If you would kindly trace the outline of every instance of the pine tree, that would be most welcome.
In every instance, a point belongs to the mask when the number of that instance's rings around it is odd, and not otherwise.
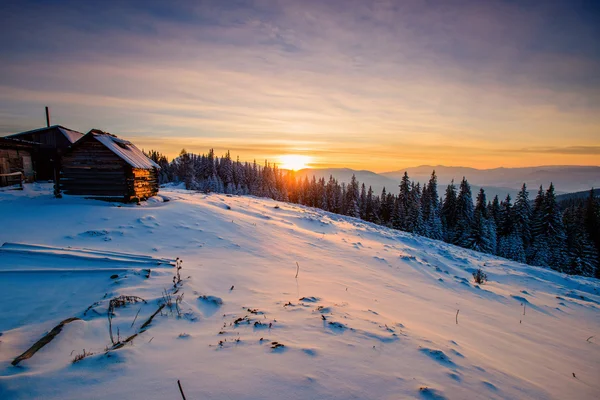
[[[379,214],[381,222],[381,224],[387,226],[390,220],[391,213],[391,209],[389,206],[386,189],[383,187],[380,199],[381,199],[380,210]]]
[[[542,224],[544,201],[544,193],[543,188],[541,184],[534,202],[534,207],[532,212],[531,225],[532,242],[528,249],[527,256],[527,260],[528,264],[537,265],[547,265],[547,245]]]
[[[565,263],[566,237],[562,220],[562,215],[556,201],[553,184],[551,183],[544,197],[544,213],[542,221],[547,242],[549,249],[549,261],[548,265],[552,268],[562,272],[565,268]]]
[[[409,204],[407,223],[407,231],[420,235],[422,235],[425,231],[421,207],[421,190],[419,182],[415,185],[413,181],[412,185],[409,198],[410,199]]]
[[[366,209],[367,197],[366,188],[364,183],[362,183],[361,188],[359,204],[360,214],[360,218],[364,220],[366,220]]]
[[[551,183],[549,188],[543,196],[543,200],[539,200],[540,194],[536,199],[534,207],[534,240],[533,247],[534,251],[531,260],[532,265],[547,266],[561,272],[568,272],[568,266],[566,254],[566,236],[562,220],[562,216],[556,201],[553,184]]]
[[[483,188],[481,188],[478,194],[474,214],[473,225],[471,231],[471,237],[467,247],[481,252],[493,254],[496,250],[496,238],[495,225],[492,219],[488,218],[488,213],[485,193]]]
[[[429,182],[424,186],[421,204],[422,204],[422,210],[424,225],[424,235],[430,238],[438,240],[442,240],[444,236],[440,213],[441,213],[440,204],[438,197],[437,184],[437,177],[434,169],[431,175]]]
[[[532,210],[529,202],[527,188],[525,183],[523,183],[521,190],[517,195],[513,210],[515,228],[523,243],[523,247],[527,254],[527,251],[532,242],[531,226]]]
[[[390,224],[392,228],[396,229],[401,230],[402,224],[403,222],[402,217],[401,204],[399,198],[400,197],[395,197],[392,211]]]
[[[471,237],[471,229],[473,225],[474,211],[471,189],[465,177],[463,177],[456,203],[456,225],[453,243],[463,247],[467,247]]]
[[[375,211],[373,193],[371,186],[370,185],[366,196],[365,205],[365,220],[371,222],[376,222]]]
[[[499,256],[520,262],[526,262],[526,256],[523,241],[515,223],[515,216],[510,195],[507,195],[506,199],[500,204],[499,222],[500,224],[497,228],[497,234],[498,248],[497,253]]]
[[[512,231],[512,232],[505,236],[500,236],[498,240],[498,255],[502,257],[524,263],[526,261],[525,257],[525,253],[522,242],[521,238],[516,231]]]
[[[397,229],[405,231],[409,231],[409,216],[411,205],[411,183],[409,178],[407,172],[405,172],[399,185],[400,189],[398,197],[397,216]]]
[[[457,221],[457,202],[456,189],[453,179],[450,185],[448,185],[446,191],[441,210],[441,217],[444,233],[445,235],[444,240],[447,242],[453,242],[455,235],[455,229]]]
[[[346,207],[347,205],[346,215],[353,217],[360,218],[359,197],[359,184],[354,174],[352,175],[351,181],[347,188],[346,195]]]
[[[498,230],[498,235],[503,236],[508,236],[513,233],[514,229],[514,221],[512,213],[512,208],[511,197],[509,193],[506,198],[500,205],[500,210]]]
[[[585,225],[585,211],[584,207],[575,205],[566,209],[563,214],[563,222],[567,238],[568,260],[568,273],[576,275],[595,276],[597,265],[598,254],[587,232]]]
[[[583,213],[583,222],[587,234],[595,248],[597,256],[596,261],[596,271],[595,276],[600,279],[600,201],[594,195],[594,189],[591,189],[588,197],[585,203]]]
[[[493,200],[488,206],[488,213],[489,217],[493,220],[495,225],[498,226],[500,225],[500,204],[498,196],[496,195]]]

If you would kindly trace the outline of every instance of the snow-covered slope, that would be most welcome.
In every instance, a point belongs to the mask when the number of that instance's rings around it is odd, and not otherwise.
[[[172,267],[143,268],[134,263],[127,271],[120,263],[115,271],[89,267],[73,258],[58,261],[68,249],[50,257],[24,260],[0,251],[0,398],[112,399],[117,398],[158,399],[179,398],[178,379],[188,399],[276,399],[517,398],[594,399],[600,396],[600,285],[593,279],[571,277],[474,252],[313,209],[256,198],[197,194],[175,189],[161,191],[171,202],[152,200],[140,206],[115,204],[69,197],[59,200],[51,198],[48,188],[28,185],[24,192],[0,192],[0,242],[14,242],[137,254],[167,259],[183,258],[182,283],[174,295]],[[148,301],[116,309],[112,326],[117,340],[144,330],[122,348],[106,352],[110,345],[107,313],[109,299],[122,295],[138,296]],[[13,367],[10,362],[65,318],[81,318],[64,326],[60,334],[31,358]],[[183,293],[180,313],[165,307],[146,328],[141,327],[162,301],[164,288],[173,301]],[[490,280],[482,286],[474,285],[471,273],[481,266]],[[94,354],[74,364],[71,360],[84,349]]]

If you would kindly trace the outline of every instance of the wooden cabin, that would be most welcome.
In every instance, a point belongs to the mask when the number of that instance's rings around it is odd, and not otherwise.
[[[35,180],[53,180],[55,177],[55,172],[58,172],[60,164],[60,158],[65,151],[74,143],[78,140],[83,137],[82,133],[64,127],[60,125],[55,125],[10,135],[7,138],[22,140],[41,144],[33,156],[33,162],[35,166]]]
[[[79,140],[63,155],[60,179],[60,189],[69,195],[81,195],[89,197],[128,202],[146,199],[158,193],[158,172],[159,166],[129,141],[121,139],[114,135],[99,130],[93,129]]]
[[[31,183],[34,179],[34,170],[33,157],[36,153],[39,144],[22,140],[10,138],[0,137],[0,186],[7,186],[15,184],[20,184],[23,180]]]

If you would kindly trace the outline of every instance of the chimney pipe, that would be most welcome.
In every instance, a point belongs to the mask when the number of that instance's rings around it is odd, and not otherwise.
[[[49,109],[47,105],[45,108],[46,117],[47,127],[50,127],[50,122]]]

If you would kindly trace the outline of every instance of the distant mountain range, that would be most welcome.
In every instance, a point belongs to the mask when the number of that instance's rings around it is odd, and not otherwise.
[[[395,171],[378,174],[367,170],[354,170],[346,168],[308,169],[299,170],[296,174],[301,177],[305,176],[328,179],[330,175],[342,182],[349,182],[354,173],[359,182],[372,187],[375,192],[379,194],[384,186],[389,191],[397,193],[400,180],[406,171],[412,181],[424,183],[428,181],[433,170],[436,170],[440,194],[442,196],[446,187],[453,179],[458,186],[464,175],[471,184],[474,196],[481,186],[485,189],[488,200],[497,195],[502,199],[509,193],[513,198],[524,182],[530,191],[530,198],[536,194],[540,184],[545,190],[553,181],[557,194],[584,191],[600,187],[600,166],[545,166],[521,168],[509,168],[479,169],[463,167],[455,167],[422,165],[424,166],[403,168]]]

